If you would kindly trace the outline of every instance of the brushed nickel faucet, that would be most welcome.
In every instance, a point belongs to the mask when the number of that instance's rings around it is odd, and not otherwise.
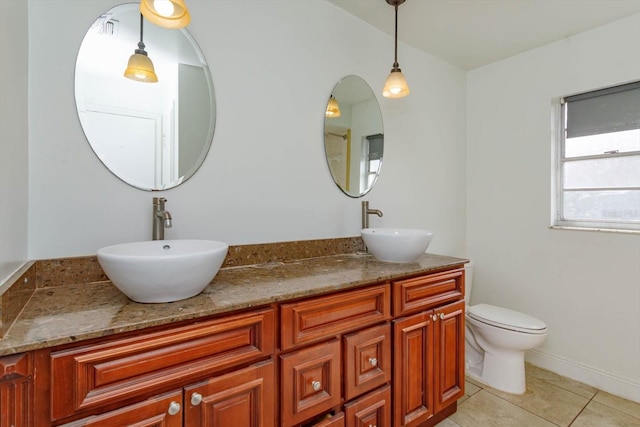
[[[164,198],[154,197],[153,200],[153,219],[152,240],[164,240],[164,228],[172,228],[172,218],[170,213],[165,210],[165,202],[168,201]]]
[[[379,217],[383,217],[383,212],[377,209],[369,209],[369,202],[367,201],[362,201],[362,229],[369,228],[369,215],[373,214],[378,216]]]

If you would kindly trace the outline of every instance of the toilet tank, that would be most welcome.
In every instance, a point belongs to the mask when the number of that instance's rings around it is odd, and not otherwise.
[[[467,307],[470,305],[470,299],[472,290],[473,282],[473,266],[472,262],[468,262],[470,263],[465,264],[465,299],[465,303]]]

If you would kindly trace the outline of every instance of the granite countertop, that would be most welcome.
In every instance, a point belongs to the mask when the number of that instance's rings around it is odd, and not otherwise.
[[[222,268],[213,280],[201,294],[191,298],[171,303],[145,304],[133,302],[109,282],[81,284],[37,289],[4,338],[0,339],[0,356],[49,347],[160,325],[269,304],[275,302],[336,291],[414,274],[426,273],[466,263],[466,259],[430,254],[425,254],[416,263],[396,264],[381,262],[366,254],[344,254],[286,262],[278,262],[239,267]]]

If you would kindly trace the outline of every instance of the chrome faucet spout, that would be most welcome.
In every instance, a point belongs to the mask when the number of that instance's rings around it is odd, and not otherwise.
[[[172,228],[172,218],[170,213],[165,210],[165,204],[167,200],[164,198],[159,198],[155,197],[157,198],[153,198],[153,217],[152,240],[164,240],[164,228]]]
[[[362,229],[369,228],[369,215],[376,215],[379,217],[383,217],[383,213],[381,210],[375,209],[370,209],[369,206],[369,202],[367,201],[362,201]]]

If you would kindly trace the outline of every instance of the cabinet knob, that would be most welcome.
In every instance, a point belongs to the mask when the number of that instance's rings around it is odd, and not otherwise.
[[[190,401],[192,406],[196,406],[200,404],[202,402],[203,398],[201,394],[197,393],[193,393],[191,397],[191,401]]]
[[[444,313],[440,313],[439,316],[441,320],[444,320],[445,316],[445,315]]]
[[[370,359],[368,360],[371,366],[376,367],[378,363],[377,358],[373,357],[370,357],[372,358],[368,358]]]
[[[437,321],[438,318],[436,314],[433,314],[432,317],[432,321],[435,321],[433,322]]]
[[[319,391],[321,388],[321,383],[318,381],[312,381],[312,383],[311,384],[314,391]]]
[[[167,411],[169,415],[175,415],[179,413],[181,409],[181,405],[178,403],[174,401],[172,401],[169,406],[168,411]]]

